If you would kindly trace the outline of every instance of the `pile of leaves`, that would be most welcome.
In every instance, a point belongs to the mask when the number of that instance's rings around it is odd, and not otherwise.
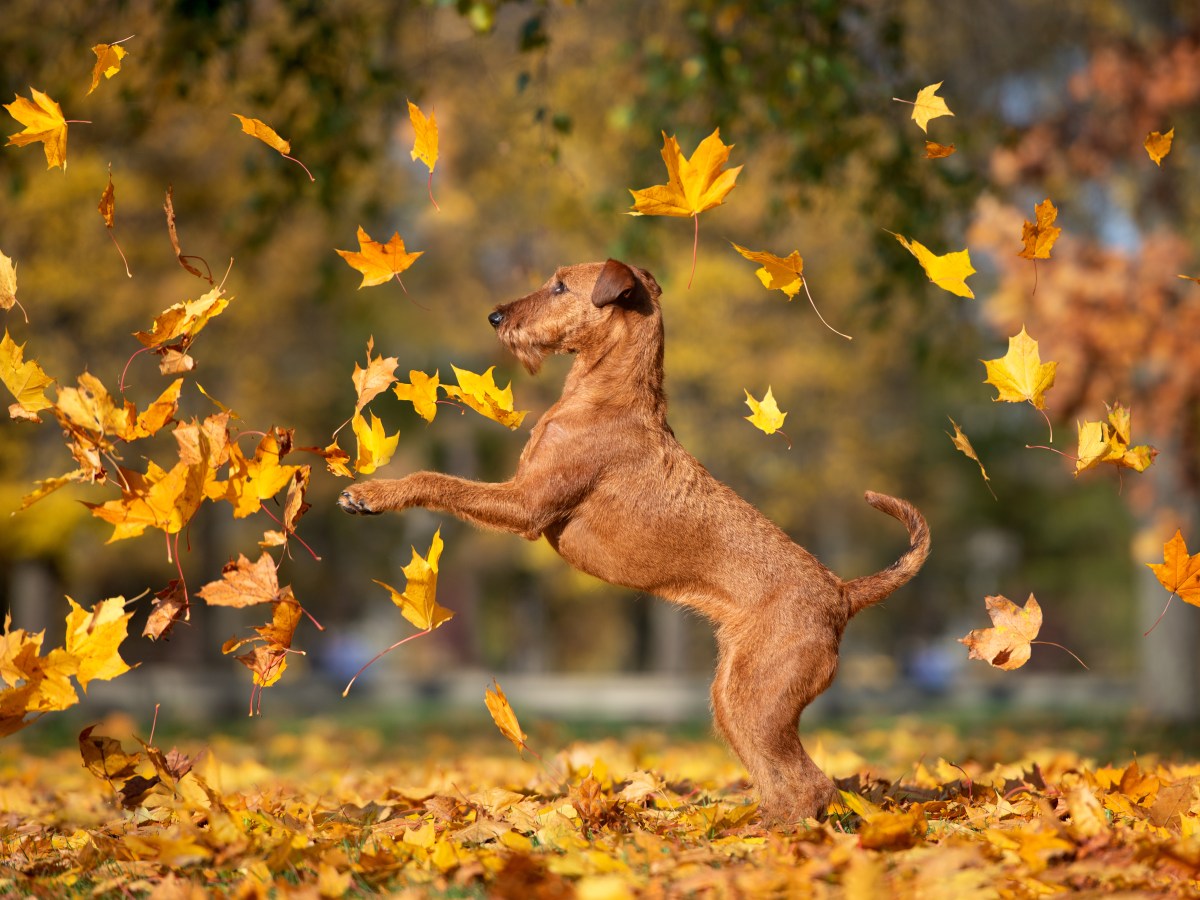
[[[621,741],[571,742],[541,763],[473,735],[468,739],[387,740],[377,731],[352,731],[327,723],[306,723],[302,734],[259,733],[250,741],[222,737],[165,751],[133,735],[129,722],[113,720],[81,732],[78,747],[30,754],[11,741],[0,747],[0,891],[8,895],[140,894],[200,887],[224,896],[359,895],[619,898],[633,896],[904,896],[1029,897],[1072,891],[1182,897],[1200,889],[1200,764],[1178,765],[1147,758],[1102,764],[1067,751],[1038,746],[1038,735],[1022,734],[1007,762],[964,757],[963,741],[912,722],[848,734],[821,731],[812,743],[817,762],[839,777],[840,795],[823,823],[812,820],[784,833],[759,827],[751,792],[735,761],[715,742],[670,740],[659,734],[628,734]],[[852,748],[883,754],[874,766]]]

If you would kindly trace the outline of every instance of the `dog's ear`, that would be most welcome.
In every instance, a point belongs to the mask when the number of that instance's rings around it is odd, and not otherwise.
[[[601,308],[615,302],[631,303],[635,305],[645,299],[646,295],[645,287],[629,266],[610,257],[605,264],[593,288],[591,300],[596,307]]]

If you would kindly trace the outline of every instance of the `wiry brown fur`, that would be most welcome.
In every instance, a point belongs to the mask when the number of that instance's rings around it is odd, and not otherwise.
[[[562,268],[537,292],[496,308],[490,317],[501,341],[534,373],[548,353],[576,354],[560,398],[535,425],[511,481],[497,484],[475,482],[431,471],[351,485],[338,501],[347,512],[371,514],[417,506],[444,511],[477,525],[513,532],[533,541],[542,535],[574,567],[609,582],[651,593],[695,610],[715,623],[719,657],[711,694],[715,725],[744,763],[761,795],[761,814],[768,823],[788,823],[823,814],[834,787],[808,756],[797,733],[801,711],[831,683],[837,668],[839,643],[848,620],[861,609],[885,597],[916,574],[929,552],[929,533],[921,514],[908,502],[868,491],[867,502],[906,524],[912,545],[893,566],[873,575],[844,582],[701,465],[679,444],[667,423],[662,381],[663,331],[657,283],[649,273],[611,260]]]

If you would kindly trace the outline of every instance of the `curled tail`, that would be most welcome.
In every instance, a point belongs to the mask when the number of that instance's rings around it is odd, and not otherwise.
[[[930,535],[926,521],[917,509],[906,501],[886,495],[868,491],[864,497],[870,505],[898,519],[905,524],[910,536],[910,548],[891,566],[874,574],[853,579],[844,583],[843,587],[851,618],[865,607],[882,600],[908,581],[919,571],[930,551]]]

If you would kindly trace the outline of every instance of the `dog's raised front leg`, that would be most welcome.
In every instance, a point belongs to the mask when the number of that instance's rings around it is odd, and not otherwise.
[[[348,513],[371,515],[414,507],[446,512],[479,526],[516,533],[531,540],[538,538],[559,512],[551,505],[521,489],[515,481],[500,483],[479,482],[425,470],[397,479],[382,479],[354,484],[343,491],[338,501],[340,507]]]

